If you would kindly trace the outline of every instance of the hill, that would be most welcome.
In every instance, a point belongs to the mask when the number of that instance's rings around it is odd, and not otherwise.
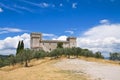
[[[14,67],[12,66],[8,66],[1,68],[0,69],[0,80],[81,80],[79,79],[83,80],[87,80],[85,76],[72,73],[68,71],[64,70],[62,70],[54,66],[55,63],[61,61],[59,60],[52,60],[48,59],[45,59],[41,60],[32,60],[30,63],[30,67],[22,67],[19,65],[15,65]]]
[[[115,80],[120,79],[119,75],[120,73],[120,68],[118,62],[114,62],[107,60],[98,59],[92,58],[78,57],[81,59],[77,59],[71,58],[73,59],[68,59],[61,57],[63,58],[55,59],[52,60],[48,58],[37,60],[33,60],[28,64],[31,66],[27,67],[24,67],[18,64],[14,66],[8,66],[0,68],[0,80],[108,80]]]
[[[0,58],[5,59],[3,58],[8,58],[10,56],[6,55],[0,55]]]

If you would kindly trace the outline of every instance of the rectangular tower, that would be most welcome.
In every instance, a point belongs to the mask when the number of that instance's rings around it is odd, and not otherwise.
[[[75,47],[77,46],[76,41],[76,37],[69,37],[68,36],[67,41],[69,41],[69,46],[70,48]]]
[[[30,37],[31,36],[30,46],[31,44],[31,49],[33,49],[36,50],[34,49],[39,50],[40,48],[40,41],[42,41],[42,34],[40,33],[31,33]]]

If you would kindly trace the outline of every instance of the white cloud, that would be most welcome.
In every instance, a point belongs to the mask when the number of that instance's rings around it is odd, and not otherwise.
[[[77,3],[73,3],[72,6],[72,8],[77,8]]]
[[[0,54],[5,55],[17,53],[16,52],[14,49],[2,49],[4,50],[0,50]]]
[[[99,21],[101,22],[99,23],[104,24],[109,24],[110,23],[109,20],[105,19]]]
[[[31,1],[21,0],[23,2],[29,4],[33,6],[44,8],[51,7],[55,7],[55,5],[53,4],[48,3],[44,2],[40,3],[41,4],[32,2]]]
[[[23,34],[19,36],[20,35],[12,37],[8,37],[3,40],[0,40],[0,54],[12,54],[10,53],[15,54],[16,49],[19,41],[22,40],[24,41],[25,48],[30,48],[30,35],[27,33],[25,33]],[[7,52],[6,53],[6,51],[7,51]]]
[[[12,32],[23,32],[24,30],[16,28],[8,28],[4,27],[6,28],[0,28],[0,34],[2,34]]]
[[[4,34],[9,32],[8,31],[0,31],[0,34]]]
[[[98,51],[99,51],[103,52],[105,56],[108,56],[109,51],[110,52],[120,52],[120,24],[100,24],[102,25],[95,26],[84,33],[82,37],[78,37],[77,40],[78,44],[77,42],[77,46],[84,48],[87,48],[95,52]],[[105,54],[106,52],[107,54]]]
[[[3,12],[3,10],[4,9],[0,8],[0,12]]]
[[[120,24],[101,24],[103,25],[99,25],[94,27],[90,29],[86,32],[85,31],[84,36],[90,36],[88,37],[93,39],[96,38],[101,38],[102,39],[106,37],[113,37],[120,38],[119,33],[120,35]]]
[[[18,13],[23,13],[21,11],[11,7],[11,6],[6,5],[2,3],[0,3],[0,6],[9,10],[14,11]]]
[[[67,30],[69,31],[64,31],[67,33],[74,34],[74,31],[73,31]]]
[[[55,5],[53,4],[42,2],[44,3],[41,3],[39,4],[41,8],[46,8],[51,7],[55,7]]]
[[[43,36],[54,37],[56,35],[52,34],[43,33]]]
[[[22,6],[14,5],[14,7],[18,9],[23,10],[30,12],[34,12],[32,10],[26,7]]]
[[[67,38],[67,36],[63,35],[64,36],[60,36],[56,38],[51,39],[53,40],[64,40],[64,42]]]
[[[49,4],[44,2],[39,4],[41,5],[40,6],[43,8],[49,7]]]

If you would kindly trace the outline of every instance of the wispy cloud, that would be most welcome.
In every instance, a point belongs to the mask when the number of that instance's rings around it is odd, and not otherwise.
[[[67,37],[66,35],[64,35],[54,38],[51,39],[53,40],[62,40],[66,41]]]
[[[56,36],[53,34],[43,33],[43,36],[52,37]]]
[[[26,7],[22,6],[14,5],[14,7],[19,9],[24,10],[30,12],[34,12],[32,10]]]
[[[4,34],[9,32],[7,31],[1,31],[0,29],[0,34]]]
[[[41,8],[54,7],[56,6],[53,4],[44,2],[38,3],[31,2],[26,0],[22,0],[22,2],[29,4],[33,6],[40,7]]]
[[[29,5],[40,7],[40,4],[32,2],[25,0],[18,0],[28,4],[31,4]]]
[[[18,13],[23,13],[21,11],[11,7],[6,5],[2,3],[0,3],[0,6],[9,10],[14,11]]]
[[[72,6],[72,8],[77,8],[77,3],[73,3]]]
[[[109,24],[110,23],[109,20],[105,19],[99,21],[101,22],[99,23],[104,24]]]
[[[0,12],[3,12],[3,10],[4,9],[0,8]]]
[[[67,33],[74,34],[74,31],[71,31],[69,30],[64,32]]]
[[[0,28],[0,34],[2,34],[12,32],[21,32],[26,31],[21,29],[15,28]]]
[[[40,3],[40,7],[45,8],[51,6],[47,3],[43,2],[44,3]]]

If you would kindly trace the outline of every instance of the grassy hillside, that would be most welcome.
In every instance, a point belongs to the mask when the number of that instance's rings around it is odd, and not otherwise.
[[[0,80],[87,80],[85,76],[83,75],[71,73],[72,72],[68,71],[61,70],[53,66],[53,64],[59,61],[61,59],[57,60],[51,60],[47,58],[46,59],[38,60],[32,60],[30,63],[30,67],[25,68],[25,67],[20,66],[22,65],[15,65],[14,67],[12,66],[8,66],[1,68],[0,69]]]
[[[25,67],[22,65],[18,64],[14,66],[7,66],[0,68],[0,80],[90,80],[88,79],[89,77],[85,74],[76,74],[68,70],[61,70],[61,69],[54,66],[54,64],[62,60],[64,60],[62,59],[66,57],[61,57],[61,58],[50,60],[52,59],[48,58],[37,60],[35,59],[31,60],[30,64],[29,62],[29,67]],[[120,62],[110,61],[111,60],[98,59],[90,57],[88,58],[79,56],[79,59],[84,60],[91,62],[103,63],[104,64],[120,65]],[[71,57],[71,59],[74,59],[74,57]]]
[[[93,62],[102,63],[106,64],[119,65],[120,67],[120,61],[107,60],[103,59],[99,59],[91,57],[87,57],[87,58],[83,56],[79,56],[79,60],[80,59]]]

